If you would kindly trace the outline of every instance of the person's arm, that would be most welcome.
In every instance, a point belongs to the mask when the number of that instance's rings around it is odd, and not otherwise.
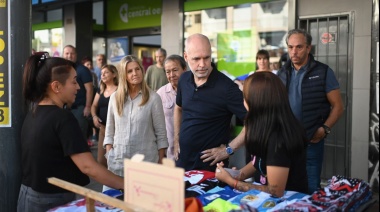
[[[173,140],[174,148],[174,159],[177,160],[178,160],[179,152],[180,154],[179,137],[180,129],[182,117],[182,108],[176,104],[174,110],[174,136]]]
[[[237,179],[235,176],[235,179],[242,181],[245,180],[250,177],[253,177],[256,170],[252,164],[253,163],[249,163],[244,166],[244,167],[237,171],[239,172],[237,176]],[[225,181],[228,176],[227,174],[230,174],[227,172],[219,172],[221,171],[217,168],[215,173],[218,180]],[[222,167],[224,167],[224,165],[223,161],[219,163],[217,163],[217,166]],[[236,170],[236,168],[234,166],[232,169]],[[230,176],[232,177],[231,174]]]
[[[83,113],[84,116],[86,117],[90,115],[92,102],[93,90],[93,85],[92,81],[90,82],[84,84],[84,85],[86,92],[86,102],[85,107]]]
[[[203,161],[204,162],[212,161],[210,164],[210,166],[214,165],[218,162],[228,158],[229,156],[226,151],[226,147],[223,143],[221,146],[210,149],[209,149],[202,151],[202,156],[200,157]],[[229,145],[234,151],[234,152],[239,148],[244,145],[245,128],[244,126],[241,132],[240,132],[238,136],[229,143]]]
[[[116,103],[115,94],[117,93],[113,93],[110,97],[109,104],[107,112],[107,118],[105,131],[105,135],[103,143],[103,147],[105,148],[107,153],[113,147],[115,131],[115,113],[117,113],[117,111],[114,111]]]
[[[158,150],[159,159],[158,163],[161,164],[162,164],[162,161],[165,156],[166,152],[166,148],[162,148]]]
[[[99,121],[103,121],[98,117],[96,112],[98,107],[98,103],[100,96],[97,92],[94,98],[94,100],[91,107],[91,113],[93,121],[95,127],[100,128],[100,124]]]
[[[329,115],[324,124],[329,127],[332,128],[338,120],[342,114],[344,110],[343,105],[343,103],[339,89],[334,89],[336,90],[332,90],[326,94],[331,106],[331,110]],[[326,135],[323,127],[322,126],[317,129],[311,141],[312,143],[316,143],[323,139]]]
[[[74,154],[70,156],[73,161],[80,170],[83,173],[87,175],[91,178],[95,180],[100,183],[116,189],[124,189],[124,179],[121,177],[114,174],[98,163],[94,158],[90,152],[84,152],[86,153],[82,153]]]
[[[223,168],[223,164],[217,162],[217,169],[215,173],[215,177],[219,180],[224,182],[230,186],[238,190],[245,192],[253,189],[263,191],[272,195],[276,197],[283,197],[289,172],[289,168],[285,167],[271,166],[267,166],[267,171],[268,185],[261,185],[249,183],[240,180],[247,178],[248,177],[240,177],[239,179],[235,179]],[[243,168],[246,173],[252,175],[255,171],[255,169],[251,163],[249,163]],[[243,173],[240,175],[244,175]]]

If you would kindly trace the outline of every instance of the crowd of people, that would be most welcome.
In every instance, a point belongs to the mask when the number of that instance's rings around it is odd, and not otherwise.
[[[56,177],[80,185],[89,184],[89,176],[104,185],[103,190],[124,188],[124,160],[138,153],[145,155],[144,161],[161,164],[164,157],[169,158],[186,171],[199,170],[214,171],[217,179],[241,191],[255,189],[267,192],[276,197],[281,197],[286,189],[309,194],[320,188],[320,177],[323,158],[324,139],[342,114],[343,108],[338,82],[332,70],[325,64],[316,61],[311,53],[311,36],[302,29],[289,30],[286,41],[288,49],[286,60],[279,70],[272,70],[268,50],[259,50],[256,55],[256,67],[254,72],[234,81],[219,71],[212,61],[211,43],[208,37],[202,34],[193,34],[186,39],[183,57],[175,54],[167,56],[166,50],[160,47],[155,53],[156,63],[145,70],[139,59],[132,55],[124,56],[116,66],[108,64],[104,54],[96,55],[96,67],[93,67],[91,57],[84,57],[81,62],[77,61],[76,48],[70,44],[63,48],[63,58],[50,57],[45,52],[36,52],[26,61],[23,78],[23,95],[30,109],[24,121],[21,134],[22,174],[22,183],[19,196],[18,211],[43,211],[73,200],[76,195],[47,183],[47,177]],[[228,158],[244,145],[250,159],[246,166],[237,171],[238,175],[233,175],[225,168],[230,168]],[[230,123],[233,115],[243,121],[243,129],[234,139],[230,138]],[[92,156],[87,139],[94,136],[98,146],[97,160]],[[246,178],[252,178],[257,184],[246,182]]]

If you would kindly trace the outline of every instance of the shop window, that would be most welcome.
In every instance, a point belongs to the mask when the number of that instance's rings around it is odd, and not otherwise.
[[[196,14],[194,17],[194,23],[201,23],[201,15],[200,14]]]
[[[212,47],[212,59],[216,64],[219,70],[233,77],[241,76],[256,69],[255,59],[257,51],[261,49],[265,49],[269,51],[271,56],[271,62],[278,61],[279,56],[286,50],[284,42],[286,33],[288,29],[288,0],[280,0],[259,3],[234,5],[227,7],[209,9],[185,12],[185,21],[184,39],[195,33],[201,33],[209,37]]]
[[[51,28],[53,29],[38,30],[34,31],[34,37],[32,40],[32,48],[37,51],[45,51],[49,53],[52,57],[60,57],[62,56],[63,42],[63,29],[61,28]]]

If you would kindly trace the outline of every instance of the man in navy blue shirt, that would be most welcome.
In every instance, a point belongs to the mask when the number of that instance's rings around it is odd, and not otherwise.
[[[229,78],[217,70],[215,65],[211,63],[211,45],[209,39],[205,36],[201,34],[193,34],[185,41],[185,48],[184,57],[191,71],[182,74],[178,84],[176,101],[176,105],[174,111],[174,153],[176,161],[176,165],[187,170],[204,170],[215,171],[217,158],[205,150],[218,147],[222,151],[228,156],[234,154],[234,149],[228,146],[230,131],[230,124],[232,115],[235,114],[239,119],[243,120],[246,113],[243,103],[243,97],[242,93],[236,84]],[[243,142],[244,136],[244,128],[241,133],[234,139]],[[228,160],[224,163],[228,165]]]
[[[91,71],[86,67],[80,63],[77,62],[77,55],[76,48],[71,45],[66,45],[63,50],[63,58],[64,58],[73,62],[76,63],[76,68],[77,76],[76,80],[80,87],[80,89],[78,90],[74,104],[69,107],[71,107],[71,111],[74,115],[78,121],[82,131],[84,137],[87,141],[88,119],[86,118],[90,115],[93,95],[93,88]]]

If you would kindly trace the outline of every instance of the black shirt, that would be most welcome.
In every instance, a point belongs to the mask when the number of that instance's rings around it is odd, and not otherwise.
[[[98,105],[98,117],[102,120],[101,124],[106,125],[107,117],[108,108],[110,97],[111,96],[107,97],[104,96],[104,91],[101,95],[99,90],[98,92],[99,96]]]
[[[82,135],[81,130],[77,121],[71,112],[52,105],[46,105],[42,106],[38,106],[35,113],[29,112],[24,121],[21,133],[22,184],[32,188],[36,191],[46,193],[56,193],[67,192],[67,190],[58,187],[47,182],[47,178],[54,177],[76,184],[83,186],[89,184],[89,178],[79,170],[70,157],[73,154],[87,152],[91,152],[88,146]]]
[[[289,154],[284,145],[275,147],[277,146],[275,145],[281,142],[281,137],[275,136],[270,136],[268,143],[267,155],[266,159],[262,159],[257,157],[254,161],[254,166],[256,170],[254,178],[255,178],[255,182],[263,183],[261,178],[265,175],[265,184],[268,184],[267,177],[267,173],[266,166],[274,166],[285,167],[289,168],[289,173],[287,182],[285,190],[290,191],[295,191],[303,193],[308,193],[307,173],[306,168],[306,148],[301,152],[297,154]]]
[[[222,73],[217,70],[213,65],[213,69],[208,78],[206,83],[198,87],[195,85],[193,73],[190,71],[183,73],[180,78],[177,89],[176,104],[182,108],[182,118],[179,138],[180,148],[179,160],[175,163],[186,170],[206,170],[215,171],[216,166],[209,166],[210,162],[205,163],[200,159],[201,151],[229,143],[231,118],[234,113],[239,118],[243,120],[246,114],[246,110],[243,104],[243,94],[236,84],[232,80]]]

